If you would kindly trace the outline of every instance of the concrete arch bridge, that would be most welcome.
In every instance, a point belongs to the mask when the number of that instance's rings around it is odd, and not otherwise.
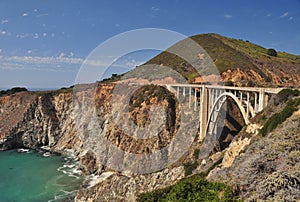
[[[199,116],[200,132],[199,130],[200,140],[201,140],[208,135],[214,135],[217,131],[217,118],[221,108],[225,101],[230,97],[236,103],[243,117],[244,121],[247,126],[250,122],[250,119],[260,112],[266,107],[270,97],[272,94],[276,94],[282,90],[281,88],[268,88],[246,87],[217,86],[211,85],[178,84],[177,84],[163,84],[167,89],[175,94],[177,98],[183,97],[187,99],[188,107],[193,110],[199,111]]]

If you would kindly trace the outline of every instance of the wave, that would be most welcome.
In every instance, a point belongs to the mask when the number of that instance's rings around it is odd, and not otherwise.
[[[58,168],[57,167],[57,171],[61,172],[71,177],[73,177],[77,179],[81,178],[81,171],[78,167],[78,162],[72,161],[71,162],[69,158],[68,160],[65,164]]]
[[[89,178],[88,188],[90,188],[101,182],[105,180],[112,175],[116,173],[114,172],[107,171],[109,172],[104,172],[100,175],[90,175]]]
[[[16,150],[18,151],[16,152],[23,153],[30,153],[30,150],[29,149],[21,148]]]
[[[43,156],[46,157],[50,157],[51,155],[51,153],[50,152],[47,152],[43,153]]]
[[[48,146],[41,146],[40,149],[46,151],[50,151],[50,147]]]
[[[49,202],[64,201],[69,198],[72,197],[72,199],[77,191],[77,190],[70,191],[60,190],[62,191],[59,191],[63,193],[56,194],[53,199],[47,201]]]

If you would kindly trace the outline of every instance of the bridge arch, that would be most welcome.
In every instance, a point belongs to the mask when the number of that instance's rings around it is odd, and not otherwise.
[[[249,119],[248,114],[243,105],[243,101],[241,102],[239,98],[237,96],[230,92],[223,92],[222,94],[217,97],[213,104],[211,109],[209,113],[208,119],[205,132],[206,135],[211,135],[216,128],[216,122],[220,109],[224,103],[228,98],[229,97],[231,97],[237,105],[243,117],[244,121],[246,125],[250,123]],[[254,110],[249,101],[244,101],[245,104],[248,109],[250,114],[252,118],[255,114]]]

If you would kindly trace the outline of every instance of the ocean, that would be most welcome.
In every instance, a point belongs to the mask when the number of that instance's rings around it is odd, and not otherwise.
[[[0,202],[26,202],[69,201],[74,197],[76,192],[84,180],[71,157],[66,157],[53,155],[48,152],[39,152],[27,150],[12,150],[0,152]]]

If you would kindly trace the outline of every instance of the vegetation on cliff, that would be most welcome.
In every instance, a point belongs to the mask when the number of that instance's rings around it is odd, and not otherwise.
[[[176,185],[171,186],[151,192],[145,193],[140,194],[137,201],[150,202],[178,201],[201,201],[206,202],[217,201],[221,201],[225,202],[229,201],[233,202],[234,201],[240,201],[233,190],[233,189],[223,183],[214,182],[210,182],[205,179],[206,173],[199,173],[201,174],[196,174],[182,180],[175,184]]]
[[[261,134],[264,136],[270,132],[272,132],[278,125],[282,123],[294,113],[294,112],[299,109],[297,108],[300,104],[300,98],[296,98],[298,99],[294,99],[290,100],[287,102],[285,107],[280,112],[276,113],[269,118],[266,122],[263,127],[260,131],[260,135]],[[284,89],[279,93],[278,98],[279,101],[276,102],[278,105],[280,100],[281,102],[298,95],[300,95],[300,93],[298,90]]]
[[[9,95],[11,95],[15,93],[20,92],[28,91],[26,88],[22,87],[16,87],[11,89],[5,90],[0,91],[0,96]]]

